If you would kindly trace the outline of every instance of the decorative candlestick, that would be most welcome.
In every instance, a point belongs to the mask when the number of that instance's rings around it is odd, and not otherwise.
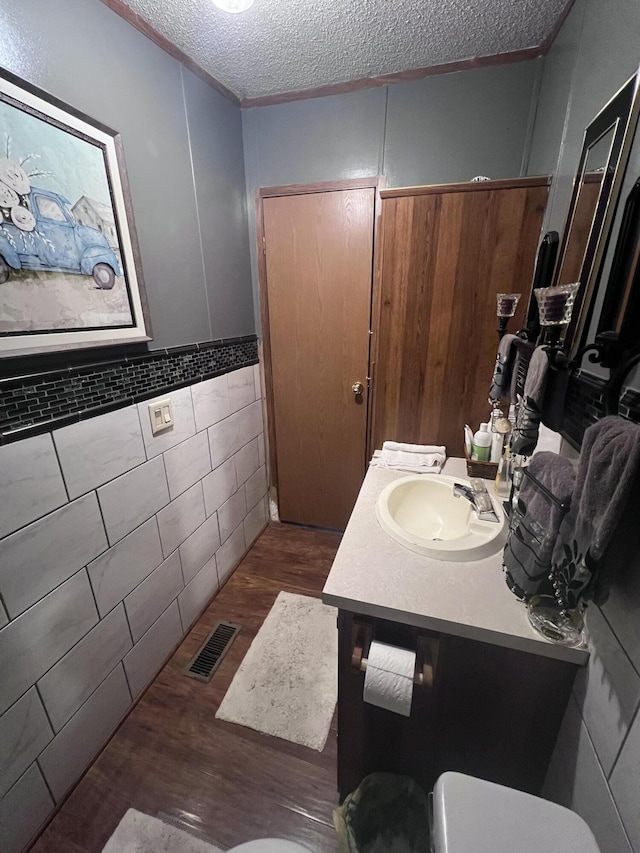
[[[501,340],[504,337],[509,319],[514,316],[518,302],[522,294],[511,294],[499,293],[497,296],[497,315],[499,319],[498,335]]]

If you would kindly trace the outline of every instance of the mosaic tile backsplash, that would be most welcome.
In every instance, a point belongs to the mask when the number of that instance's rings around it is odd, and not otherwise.
[[[54,429],[234,370],[258,362],[257,340],[254,335],[168,349],[89,364],[79,364],[68,367],[0,379],[0,445]]]
[[[575,448],[580,448],[585,430],[605,415],[605,384],[603,380],[584,373],[580,373],[570,378],[565,403],[565,416],[563,433]],[[632,389],[626,388],[621,396],[618,411],[621,416],[640,423],[640,393]]]

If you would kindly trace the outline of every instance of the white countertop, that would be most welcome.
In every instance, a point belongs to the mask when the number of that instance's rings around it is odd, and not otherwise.
[[[380,526],[375,514],[375,504],[379,494],[387,484],[408,474],[381,468],[369,468],[324,588],[322,598],[325,603],[360,614],[376,617],[580,664],[585,664],[589,656],[586,647],[570,648],[551,643],[537,633],[528,622],[525,605],[514,596],[506,585],[502,568],[502,551],[491,557],[473,562],[445,562],[416,554],[393,540]],[[448,459],[442,473],[457,477],[466,477],[465,461],[461,459]]]

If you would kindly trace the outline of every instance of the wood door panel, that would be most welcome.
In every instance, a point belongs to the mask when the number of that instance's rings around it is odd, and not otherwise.
[[[547,186],[512,187],[501,189],[433,193],[383,198],[382,209],[379,314],[377,330],[376,386],[373,419],[373,447],[380,447],[385,439],[446,445],[450,455],[462,454],[462,427],[466,421],[476,429],[481,420],[489,419],[488,392],[497,346],[496,293],[517,292],[524,294],[510,327],[513,332],[523,324],[547,193]]]
[[[263,199],[263,210],[266,251],[266,270],[279,508],[281,520],[339,529],[345,526],[364,476],[367,402],[366,381],[368,362],[373,240],[374,189],[359,189]],[[356,398],[351,386],[358,380],[366,386],[362,396]]]

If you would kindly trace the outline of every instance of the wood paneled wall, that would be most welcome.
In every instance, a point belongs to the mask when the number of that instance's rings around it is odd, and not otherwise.
[[[545,177],[475,184],[465,184],[383,191],[381,237],[377,266],[374,318],[375,347],[372,449],[380,448],[384,439],[446,445],[449,455],[463,455],[463,425],[468,422],[474,430],[489,417],[488,393],[498,344],[496,309],[497,292],[522,292],[516,317],[510,322],[510,331],[516,331],[523,323],[532,280],[549,180]]]

